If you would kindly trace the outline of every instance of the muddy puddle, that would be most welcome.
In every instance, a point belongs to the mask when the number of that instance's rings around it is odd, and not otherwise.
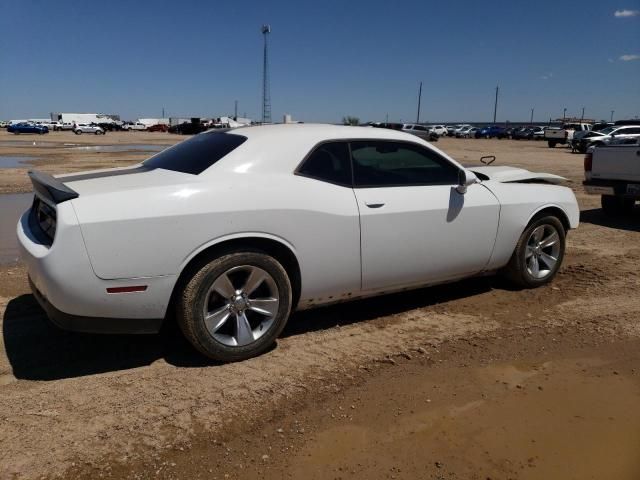
[[[24,168],[29,166],[26,163],[24,163],[35,159],[32,157],[22,156],[18,156],[0,155],[0,168]]]
[[[466,384],[452,384],[446,393],[439,388],[439,380],[427,376],[401,380],[404,388],[392,382],[374,389],[376,393],[361,397],[379,400],[357,406],[357,399],[352,399],[354,410],[347,405],[337,411],[353,415],[353,420],[324,426],[291,461],[288,471],[294,478],[324,478],[329,472],[358,471],[365,478],[385,478],[380,472],[393,472],[396,467],[409,476],[431,469],[446,478],[473,478],[564,479],[573,478],[640,479],[640,390],[637,378],[627,378],[599,357],[532,365],[505,365],[488,367],[469,372]],[[462,380],[460,369],[446,376]],[[475,395],[467,390],[474,385]]]
[[[14,263],[18,260],[19,254],[16,233],[16,226],[19,218],[30,206],[33,198],[33,194],[30,193],[26,194],[6,194],[0,195],[0,265],[5,265]]]

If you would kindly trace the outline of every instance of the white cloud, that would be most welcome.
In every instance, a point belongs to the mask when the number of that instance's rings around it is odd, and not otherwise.
[[[638,60],[640,59],[640,55],[636,54],[626,54],[619,57],[619,60],[624,61],[631,61]]]
[[[540,78],[544,80],[547,80],[553,77],[553,72],[552,74],[551,72],[541,76]]]
[[[638,10],[631,10],[626,9],[622,10],[617,10],[614,12],[614,16],[618,18],[632,17],[640,15],[640,11]]]

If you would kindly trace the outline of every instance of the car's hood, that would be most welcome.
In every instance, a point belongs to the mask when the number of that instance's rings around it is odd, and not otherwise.
[[[531,172],[525,169],[507,166],[469,166],[468,169],[479,175],[481,179],[488,178],[488,179],[504,183],[515,182],[543,182],[555,184],[560,184],[568,179],[554,174]]]
[[[85,196],[129,190],[171,185],[178,185],[194,181],[197,177],[193,175],[162,169],[145,167],[141,163],[130,167],[99,170],[79,173],[75,173],[56,176],[56,178],[74,191],[78,193],[80,197]]]

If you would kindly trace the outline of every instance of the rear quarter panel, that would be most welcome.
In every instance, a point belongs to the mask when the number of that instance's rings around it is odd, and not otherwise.
[[[99,278],[108,279],[177,275],[196,254],[210,246],[230,238],[263,237],[279,240],[292,249],[299,262],[303,288],[301,300],[351,292],[360,288],[360,239],[358,209],[352,189],[289,174],[274,174],[246,175],[229,173],[216,176],[215,180],[197,183],[155,187],[84,196],[73,201],[94,272]]]

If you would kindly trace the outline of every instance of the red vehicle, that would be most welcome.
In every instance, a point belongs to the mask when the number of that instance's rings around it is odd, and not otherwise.
[[[162,124],[158,124],[150,126],[146,129],[150,132],[168,132],[169,128],[168,125]]]

